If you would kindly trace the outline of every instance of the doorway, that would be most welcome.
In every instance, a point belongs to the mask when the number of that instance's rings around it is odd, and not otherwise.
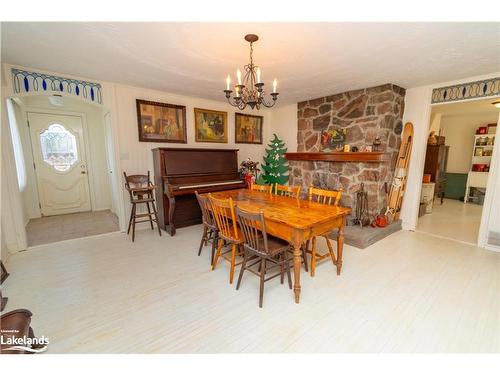
[[[419,215],[416,230],[437,236],[477,245],[490,167],[493,155],[498,117],[498,109],[492,105],[492,99],[436,105],[432,107],[430,126],[422,182]]]
[[[27,112],[30,135],[41,215],[48,216],[67,214],[91,210],[91,202],[87,166],[86,148],[84,136],[83,122],[81,117],[57,114]]]
[[[9,116],[13,144],[19,144],[18,152],[14,154],[18,176],[23,175],[25,181],[19,185],[23,220],[26,231],[27,246],[29,247],[71,239],[119,231],[118,208],[114,202],[115,196],[111,182],[115,165],[107,159],[115,156],[107,150],[107,143],[112,139],[105,125],[105,111],[103,107],[67,97],[40,96],[19,97],[11,100],[13,110]]]

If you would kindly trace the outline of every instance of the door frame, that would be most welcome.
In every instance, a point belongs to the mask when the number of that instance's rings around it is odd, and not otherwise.
[[[91,211],[94,211],[96,198],[94,186],[95,178],[93,168],[94,165],[92,159],[89,143],[89,138],[86,114],[84,113],[67,111],[49,110],[25,106],[26,125],[30,113],[36,114],[57,115],[78,117],[82,120],[83,135],[83,139],[86,157],[87,173],[88,175],[89,195]],[[34,153],[32,147],[31,131],[28,131],[28,136],[30,141],[31,153],[31,168],[35,178],[34,191],[35,195],[34,196],[37,201],[37,209],[41,218],[41,203],[39,194],[37,172],[34,166]]]
[[[105,104],[91,102],[64,92],[58,93],[63,97],[69,97],[98,108],[102,110],[101,120],[106,113],[110,113],[111,139],[106,139],[106,142],[110,142],[113,146],[113,158],[114,168],[112,177],[115,181],[117,191],[112,191],[112,195],[117,203],[117,212],[114,213],[118,216],[119,226],[119,232],[125,233],[129,219],[125,217],[125,200],[124,189],[122,185],[121,172],[121,157],[119,139],[119,126],[118,128],[119,117],[114,84],[105,82],[102,83],[103,91],[103,95],[106,99]],[[13,205],[18,207],[17,211],[12,212],[14,224],[13,224],[18,234],[18,241],[9,245],[8,252],[12,253],[28,249],[26,230],[26,225],[21,218],[20,211],[22,203],[21,195],[17,183],[17,177],[7,182],[9,198]],[[9,80],[6,90],[2,90],[0,97],[2,102],[0,102],[2,122],[9,128],[6,112],[7,100],[11,100],[16,101],[25,97],[37,96],[38,97],[48,97],[54,94],[50,92],[24,93],[14,93],[11,84]],[[14,156],[9,153],[7,157],[10,167],[15,168]],[[26,125],[26,111],[22,111],[20,118]],[[35,112],[48,112],[39,108],[30,108]],[[38,196],[38,191],[37,191],[31,193],[36,200]],[[27,130],[27,126],[22,126],[23,136],[27,136],[23,133]],[[9,65],[5,65],[5,69],[9,69],[14,66]],[[12,145],[12,139],[5,140]],[[32,170],[26,165],[27,171]]]
[[[55,115],[77,117],[82,121],[83,140],[86,158],[87,172],[88,177],[87,182],[89,189],[90,210],[94,211],[95,198],[93,164],[90,151],[87,121],[85,113],[67,111],[49,110],[25,106],[25,112],[26,122],[28,122],[29,114]],[[31,132],[28,128],[28,135],[30,142],[32,167],[35,178],[34,188],[36,195],[34,195],[38,203],[37,208],[41,218],[42,217],[41,208],[41,203],[39,193],[37,172],[34,166],[34,154],[32,146],[33,139],[31,139]]]
[[[498,143],[495,146],[490,164],[490,172],[488,176],[488,180],[485,197],[481,214],[480,225],[476,241],[476,245],[479,247],[499,252],[500,250],[487,245],[487,227],[490,212],[489,207],[492,201],[493,197],[494,180],[497,178],[496,174],[499,171],[494,170],[491,165],[497,166],[499,162],[499,148]],[[426,134],[428,135],[432,122],[432,110],[434,106],[468,102],[489,100],[494,101],[500,99],[499,94],[494,96],[475,98],[453,101],[454,102],[432,103],[428,106],[428,110],[429,110],[426,123]],[[428,136],[421,140],[423,141],[419,145],[424,151],[422,155],[423,159],[423,163],[421,163],[421,168],[418,173],[420,182],[422,181],[424,172],[425,152]],[[413,230],[416,231],[417,229],[419,217],[418,216],[418,208],[420,203],[421,189],[421,182],[418,189],[418,195],[419,199],[415,201],[415,226]],[[497,130],[500,125],[500,113],[499,115],[497,125]]]
[[[493,193],[500,190],[500,186],[497,186],[498,176],[500,168],[499,164],[500,162],[500,142],[496,141],[493,149],[492,158],[490,162],[490,168],[483,207],[480,226],[478,236],[478,246],[490,250],[500,252],[500,248],[494,245],[488,244],[488,229],[487,227],[489,223],[491,212],[494,208],[492,205],[493,203]],[[500,110],[499,110],[497,122],[497,133],[500,126]]]

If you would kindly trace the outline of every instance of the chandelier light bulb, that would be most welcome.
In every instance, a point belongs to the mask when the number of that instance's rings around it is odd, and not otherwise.
[[[226,79],[226,90],[230,90],[231,79],[229,75],[228,75]]]
[[[238,85],[241,85],[242,83],[242,77],[240,69],[238,67],[237,72],[237,77]]]
[[[261,83],[261,72],[260,68],[257,68],[257,83]]]
[[[273,84],[273,93],[276,93],[277,91],[277,81],[278,80],[274,79]]]

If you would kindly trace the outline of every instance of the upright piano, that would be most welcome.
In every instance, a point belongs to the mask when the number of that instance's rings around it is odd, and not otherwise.
[[[238,166],[237,149],[172,148],[153,148],[154,174],[156,189],[156,199],[158,206],[159,222],[160,226],[173,236],[178,228],[201,223],[201,213],[194,192],[203,193],[244,188],[247,184],[239,177]]]

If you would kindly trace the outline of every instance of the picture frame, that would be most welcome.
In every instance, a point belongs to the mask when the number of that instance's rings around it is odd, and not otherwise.
[[[323,130],[321,134],[321,138],[320,149],[323,152],[341,152],[345,151],[344,148],[346,140],[347,134],[346,129],[340,128],[336,128],[338,129]]]
[[[183,143],[187,143],[186,110],[186,106],[136,99],[137,116],[138,126],[139,142]]]
[[[252,115],[240,113],[235,113],[235,143],[248,144],[263,144],[263,123],[264,117],[262,116]]]
[[[195,141],[198,142],[223,143],[228,143],[227,114],[227,112],[206,109],[194,108],[195,126]]]

